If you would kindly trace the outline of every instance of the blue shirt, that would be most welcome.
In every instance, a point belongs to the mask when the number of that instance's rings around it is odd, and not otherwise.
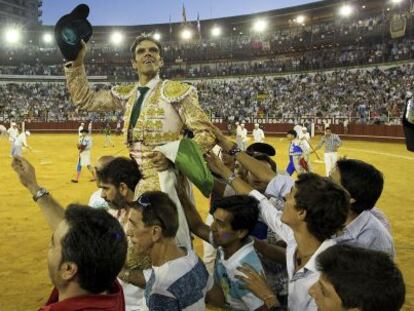
[[[364,248],[385,252],[386,253],[393,257],[395,256],[395,250],[392,237],[387,229],[383,225],[369,210],[365,210],[359,215],[349,224],[345,228],[342,234],[334,237],[338,244],[343,243]]]

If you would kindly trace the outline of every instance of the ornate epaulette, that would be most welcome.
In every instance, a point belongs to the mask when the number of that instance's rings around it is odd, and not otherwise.
[[[112,87],[111,91],[113,95],[120,99],[125,100],[129,99],[129,97],[131,97],[136,86],[136,84],[129,84],[125,85],[119,85]]]
[[[162,84],[161,91],[161,96],[166,100],[169,102],[178,102],[184,99],[189,94],[193,91],[194,87],[186,83],[181,82],[177,81],[168,80],[164,80]]]

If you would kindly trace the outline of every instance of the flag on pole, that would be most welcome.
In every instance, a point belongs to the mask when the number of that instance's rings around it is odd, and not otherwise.
[[[170,38],[171,36],[173,31],[171,21],[171,13],[169,16],[169,28]]]
[[[186,13],[185,6],[183,3],[182,13],[183,23],[187,23],[187,18]]]
[[[201,37],[201,25],[200,21],[199,12],[197,14],[197,28],[199,35],[200,39]]]

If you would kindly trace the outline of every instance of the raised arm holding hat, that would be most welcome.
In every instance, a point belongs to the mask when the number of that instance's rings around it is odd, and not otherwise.
[[[183,159],[176,156],[181,150],[180,145],[181,134],[184,128],[191,130],[194,134],[192,141],[198,144],[203,155],[215,145],[215,137],[213,133],[207,116],[199,106],[197,92],[193,86],[180,82],[160,79],[159,72],[163,65],[162,48],[159,42],[149,35],[143,35],[136,38],[131,48],[132,67],[136,70],[139,78],[137,82],[125,85],[118,85],[109,90],[94,91],[89,87],[84,65],[84,59],[86,52],[86,44],[81,41],[81,48],[75,60],[65,64],[65,71],[68,87],[73,101],[79,108],[90,111],[104,111],[123,110],[125,122],[124,126],[125,140],[130,151],[130,156],[136,160],[140,167],[143,178],[137,187],[135,193],[136,197],[146,191],[161,190],[169,194],[172,199],[177,203],[180,217],[180,226],[177,236],[178,244],[190,248],[191,242],[187,223],[174,187],[176,173],[172,168],[172,159]],[[156,148],[167,144],[175,155],[167,157]],[[195,161],[191,163],[202,163]]]

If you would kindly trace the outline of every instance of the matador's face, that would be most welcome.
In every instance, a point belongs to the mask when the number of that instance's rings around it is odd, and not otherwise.
[[[163,65],[163,60],[160,53],[159,47],[153,42],[149,40],[144,40],[136,46],[135,51],[135,58],[132,62],[133,68],[137,71],[138,75],[155,76]]]

